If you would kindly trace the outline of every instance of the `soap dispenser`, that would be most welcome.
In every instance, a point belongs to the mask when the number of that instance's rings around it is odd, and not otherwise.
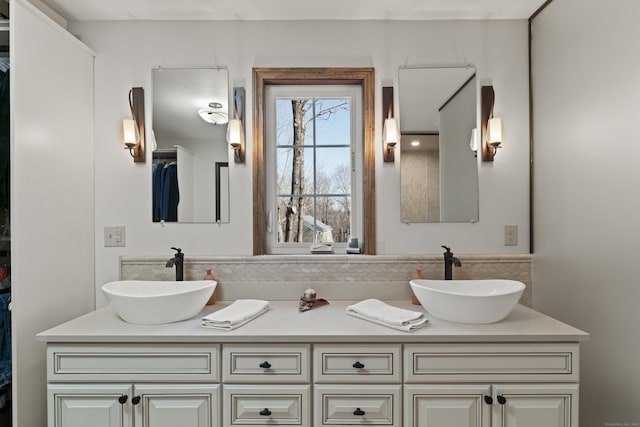
[[[214,275],[212,271],[212,269],[206,269],[205,271],[206,273],[203,278],[203,280],[211,280],[216,281],[216,277]],[[216,301],[216,294],[217,288],[216,288],[209,299],[206,305],[214,305]]]
[[[421,268],[416,268],[414,273],[413,274],[412,278],[413,280],[420,279],[424,279]],[[414,293],[412,289],[410,290],[411,294],[411,300],[412,304],[417,305],[421,305],[420,301],[417,298]]]

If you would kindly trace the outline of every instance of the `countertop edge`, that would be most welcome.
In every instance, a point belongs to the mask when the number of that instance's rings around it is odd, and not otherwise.
[[[120,320],[110,307],[101,308],[37,334],[36,341],[47,343],[223,343],[253,343],[257,342],[276,343],[370,343],[502,343],[581,342],[589,340],[589,334],[583,331],[519,304],[503,322],[490,325],[471,325],[443,321],[425,313],[430,320],[430,325],[412,332],[402,332],[349,316],[345,312],[345,307],[354,301],[334,301],[331,305],[318,308],[302,314],[297,314],[297,301],[272,301],[273,310],[263,315],[263,323],[259,318],[233,331],[212,330],[200,326],[200,317],[222,307],[227,303],[217,303],[215,307],[207,307],[198,315],[187,321],[164,325],[132,325]],[[419,309],[405,301],[387,301],[393,305],[415,310]],[[293,316],[298,316],[299,322],[290,322]]]
[[[569,335],[558,336],[542,335],[528,335],[525,340],[521,335],[506,335],[468,338],[464,336],[439,336],[419,335],[393,336],[375,335],[362,337],[346,336],[328,336],[324,337],[312,336],[273,336],[262,340],[247,336],[199,336],[181,337],[175,336],[157,337],[142,335],[116,336],[107,335],[93,338],[60,335],[43,337],[37,335],[37,341],[49,344],[61,343],[70,344],[126,343],[149,344],[174,343],[208,343],[213,344],[236,343],[260,343],[271,344],[294,343],[351,343],[355,344],[378,343],[467,343],[471,344],[476,343],[511,343],[515,344],[536,343],[578,343],[590,340],[588,336],[578,335],[573,336]]]

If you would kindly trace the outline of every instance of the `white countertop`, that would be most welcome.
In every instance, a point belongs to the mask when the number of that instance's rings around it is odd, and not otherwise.
[[[199,343],[266,342],[415,342],[573,342],[589,340],[587,333],[519,304],[508,317],[500,323],[484,325],[473,325],[443,321],[427,314],[430,322],[426,327],[410,333],[399,331],[346,315],[346,307],[358,301],[332,301],[330,305],[320,306],[303,313],[298,312],[298,301],[270,301],[272,308],[269,312],[233,331],[222,331],[199,326],[201,317],[226,306],[231,302],[220,302],[204,308],[201,314],[190,320],[165,325],[136,325],[127,323],[120,319],[111,307],[102,308],[45,331],[36,336],[39,341],[54,343],[108,343],[127,342],[146,343],[181,342]],[[416,311],[424,310],[406,301],[385,301],[390,305]]]

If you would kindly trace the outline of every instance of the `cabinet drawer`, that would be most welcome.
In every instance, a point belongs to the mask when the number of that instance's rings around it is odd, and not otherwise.
[[[557,343],[559,344],[544,344],[524,343],[522,344],[421,344],[405,346],[405,381],[411,383],[433,381],[528,381],[539,382],[554,381],[577,382],[579,377],[579,351],[578,344]]]
[[[218,346],[209,344],[191,344],[169,345],[151,344],[147,345],[113,344],[92,345],[72,344],[49,345],[47,349],[47,380],[53,382],[72,381],[76,382],[121,381],[179,381],[214,382],[218,381]]]
[[[342,426],[361,425],[384,426],[400,426],[401,419],[400,414],[400,397],[401,385],[377,386],[364,385],[360,386],[333,386],[319,385],[314,388],[314,405],[316,426]]]
[[[365,344],[361,345],[314,345],[314,378],[316,383],[334,383],[373,382],[378,383],[401,382],[401,371],[400,367],[401,353],[400,345],[390,344]]]
[[[309,417],[309,385],[225,385],[223,391],[224,396],[223,413],[223,425],[228,426],[283,425],[291,425],[308,426],[310,422]]]
[[[275,383],[309,383],[309,346],[296,344],[282,344],[278,345],[223,345],[223,380],[228,383],[260,383],[264,382]]]

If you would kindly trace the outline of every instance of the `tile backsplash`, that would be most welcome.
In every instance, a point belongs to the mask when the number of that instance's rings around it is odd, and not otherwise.
[[[314,288],[321,298],[355,300],[375,297],[388,300],[410,299],[409,282],[416,268],[421,268],[424,278],[442,279],[444,266],[442,255],[314,255],[238,257],[197,256],[185,258],[184,280],[201,280],[207,269],[211,268],[218,281],[217,300],[232,300],[240,298],[255,298],[273,300],[297,300],[307,288]],[[531,254],[487,255],[472,255],[456,254],[463,266],[453,269],[454,279],[511,279],[523,282],[527,287],[520,301],[522,305],[531,306],[532,285],[531,280]],[[166,267],[167,257],[126,256],[120,258],[120,279],[125,280],[133,279],[146,280],[174,280],[176,270]]]

